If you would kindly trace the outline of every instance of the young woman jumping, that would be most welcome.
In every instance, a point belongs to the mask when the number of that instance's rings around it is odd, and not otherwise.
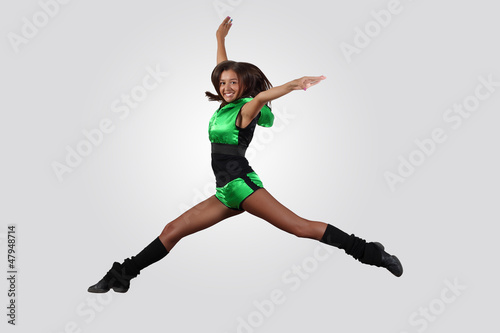
[[[226,17],[216,32],[217,42],[217,65],[212,73],[211,79],[217,94],[205,92],[209,100],[222,102],[220,106],[215,112],[209,122],[209,136],[212,146],[212,166],[216,180],[216,194],[196,205],[166,225],[160,235],[137,255],[126,259],[121,263],[115,262],[105,276],[97,283],[88,288],[88,292],[103,293],[112,289],[116,292],[128,292],[130,280],[138,275],[141,270],[165,257],[182,238],[211,226],[227,218],[246,212],[261,218],[280,229],[299,237],[309,238],[342,249],[348,254],[363,263],[385,268],[398,277],[403,273],[402,265],[396,256],[388,254],[380,243],[368,242],[354,235],[350,235],[327,223],[308,220],[297,215],[277,201],[264,187],[259,177],[250,166],[245,156],[245,152],[252,139],[256,125],[271,127],[275,118],[268,105],[271,101],[281,97],[295,90],[305,90],[321,82],[327,77],[303,77],[274,88],[264,74],[254,65],[243,62],[228,61],[225,46],[225,39],[232,25],[232,19]]]

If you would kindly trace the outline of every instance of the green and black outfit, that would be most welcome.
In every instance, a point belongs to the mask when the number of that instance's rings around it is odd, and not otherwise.
[[[241,98],[219,108],[210,119],[208,132],[212,147],[212,166],[216,179],[216,192],[215,196],[225,205],[230,208],[242,211],[241,204],[249,195],[259,189],[264,187],[259,177],[250,166],[245,156],[245,152],[253,137],[256,126],[271,127],[274,121],[274,117],[270,108],[266,105],[261,109],[259,113],[246,128],[241,128],[236,125],[236,120],[243,106],[253,98]]]
[[[236,120],[243,105],[253,98],[241,98],[219,108],[213,115],[209,124],[209,138],[212,144],[212,166],[216,180],[216,197],[226,206],[232,209],[242,210],[241,204],[246,198],[259,189],[263,188],[262,182],[250,166],[245,156],[245,152],[252,139],[256,125],[271,127],[274,121],[274,116],[268,106],[264,106],[248,126],[244,128],[236,127]],[[349,235],[336,227],[328,224],[320,242],[343,249],[348,254],[363,263],[387,268],[393,275],[400,276],[403,271],[402,265],[397,258],[385,252],[383,246],[379,243],[368,243],[364,240],[353,235]],[[121,264],[116,261],[106,275],[96,284],[88,288],[88,292],[103,293],[112,289],[116,292],[127,292],[130,285],[130,280],[138,275],[142,269],[160,260],[169,253],[158,237],[137,255],[127,259]]]

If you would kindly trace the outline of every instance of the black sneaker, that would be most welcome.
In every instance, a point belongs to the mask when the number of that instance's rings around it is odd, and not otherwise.
[[[394,275],[398,277],[400,277],[403,273],[403,267],[400,261],[397,257],[386,252],[385,253],[384,247],[383,245],[377,242],[372,243],[377,246],[380,249],[382,257],[381,267],[383,267],[387,269]]]
[[[130,279],[122,274],[123,269],[121,265],[117,262],[115,262],[112,267],[107,273],[99,282],[92,286],[88,287],[88,292],[93,293],[105,293],[112,289],[116,292],[120,293],[124,293],[128,291],[130,284]]]

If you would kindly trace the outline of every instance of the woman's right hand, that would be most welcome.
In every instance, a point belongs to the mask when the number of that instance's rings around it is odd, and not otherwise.
[[[216,33],[216,36],[218,40],[223,39],[226,37],[232,25],[232,20],[229,16],[225,18],[219,27]]]

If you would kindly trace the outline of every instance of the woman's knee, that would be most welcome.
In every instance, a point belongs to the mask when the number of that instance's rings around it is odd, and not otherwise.
[[[180,226],[178,221],[174,220],[166,225],[163,230],[159,237],[163,244],[174,244],[178,242],[183,237]]]
[[[303,218],[299,218],[294,223],[293,225],[292,232],[295,236],[302,238],[313,238],[312,222]]]

